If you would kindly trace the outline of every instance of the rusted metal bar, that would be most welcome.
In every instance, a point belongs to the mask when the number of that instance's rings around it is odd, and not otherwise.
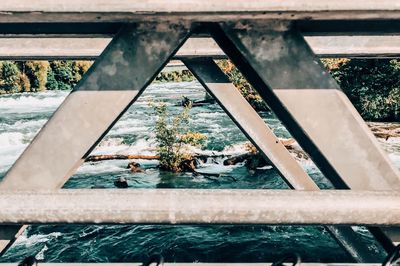
[[[31,189],[55,189],[60,188],[79,166],[91,151],[130,105],[132,104],[188,37],[190,29],[187,24],[169,24],[145,23],[143,24],[127,25],[115,37],[92,67],[61,105],[8,172],[0,184],[0,190]],[[18,235],[18,229],[14,230],[7,227],[7,235],[16,236],[11,239],[5,237],[0,240],[0,256],[4,253]]]
[[[205,190],[187,189],[138,189],[121,191],[100,189],[96,190],[26,191],[3,191],[0,196],[0,224],[25,223],[33,224],[40,223],[81,223],[124,224],[275,224],[322,224],[389,225],[400,226],[400,192],[386,191],[355,191],[345,190],[307,191],[285,190],[217,190],[209,189]]]
[[[258,149],[276,168],[289,187],[299,190],[319,190],[319,188],[299,164],[288,151],[262,119],[250,105],[211,58],[194,58],[182,60],[185,64],[192,72],[203,86],[219,103],[225,111],[248,138]],[[376,256],[369,249],[364,242],[361,241],[360,236],[349,227],[339,227],[327,226],[326,229],[356,262],[372,262],[376,260]]]

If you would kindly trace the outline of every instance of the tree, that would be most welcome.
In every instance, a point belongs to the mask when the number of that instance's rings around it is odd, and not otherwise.
[[[73,71],[73,62],[71,61],[57,61],[59,60],[50,62],[50,67],[51,67],[54,74],[54,77],[57,82],[58,89],[63,90],[68,90],[72,88],[76,82],[76,80]]]
[[[55,77],[55,76],[54,72],[51,67],[49,67],[47,73],[47,79],[46,88],[49,90],[57,90],[59,89],[58,82]]]
[[[42,91],[46,90],[47,78],[48,69],[50,65],[48,61],[26,61],[24,64],[24,71],[30,81],[32,91]]]
[[[1,67],[0,74],[0,89],[3,90],[8,93],[17,92],[19,92],[21,88],[19,82],[21,74],[21,73],[17,66],[14,62],[8,61],[2,61],[0,67]]]
[[[400,86],[400,63],[398,60],[384,59],[331,59],[322,61],[327,67],[333,77],[337,80],[345,94],[346,94],[364,119],[375,121],[400,121],[400,105],[400,94],[399,90]]]

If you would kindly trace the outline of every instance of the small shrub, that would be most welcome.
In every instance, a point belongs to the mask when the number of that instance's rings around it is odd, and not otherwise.
[[[174,117],[171,117],[165,104],[160,104],[158,105],[153,105],[157,118],[155,127],[157,146],[157,153],[160,158],[160,168],[166,170],[177,172],[182,171],[182,163],[185,161],[194,159],[192,155],[187,148],[188,145],[195,146],[201,146],[206,139],[206,135],[196,132],[190,132],[189,121],[189,112],[191,108],[191,104],[184,107],[181,113]]]

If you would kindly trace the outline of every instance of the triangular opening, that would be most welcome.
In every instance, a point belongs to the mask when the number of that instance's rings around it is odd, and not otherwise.
[[[59,261],[141,261],[145,255],[155,252],[162,252],[168,261],[239,262],[254,262],[271,261],[286,253],[295,251],[301,253],[304,260],[332,260],[338,258],[348,261],[347,257],[322,227],[252,226],[155,226],[151,225],[135,226],[59,226],[43,225],[31,227],[2,259],[5,261],[16,260],[27,255],[31,251],[40,255],[46,260]],[[160,178],[160,171],[154,168],[158,162],[150,160],[138,160],[146,172],[131,173],[126,167],[129,160],[114,160],[85,163],[66,184],[65,188],[89,188],[100,184],[108,188],[114,188],[113,180],[125,174],[132,188],[139,187],[246,188],[286,188],[285,184],[274,169],[258,169],[250,170],[241,163],[224,168],[229,171],[217,172],[223,168],[220,159],[211,158],[201,169],[221,173],[220,177],[200,175],[194,177],[192,173],[172,173],[164,172]],[[206,92],[199,82],[183,82],[181,83],[153,83],[112,128],[92,154],[122,154],[139,153],[150,156],[154,150],[154,140],[145,137],[153,132],[155,117],[153,108],[148,104],[156,98],[165,100],[172,115],[176,115],[182,110],[181,101],[183,95],[196,102],[204,100]],[[197,131],[207,134],[208,138],[204,154],[232,153],[244,153],[243,143],[248,142],[246,138],[218,104],[207,104],[202,106],[196,106],[191,109],[191,123]],[[285,134],[278,121],[267,113],[262,113],[263,118],[270,123],[277,125],[277,131]],[[318,239],[322,243],[318,246],[310,246]]]
[[[240,159],[230,165],[224,165],[224,161],[249,153],[247,146],[248,141],[246,137],[223,110],[194,78],[188,70],[183,70],[180,77],[174,76],[176,72],[163,72],[157,80],[166,80],[170,79],[181,80],[192,80],[192,82],[165,83],[153,82],[113,127],[89,156],[90,161],[83,164],[64,186],[64,188],[87,188],[96,187],[115,188],[114,181],[120,178],[126,179],[130,188],[283,188],[287,187],[280,179],[278,173],[267,164],[251,169],[245,166],[246,160]],[[177,135],[187,132],[203,134],[207,138],[201,145],[196,147],[190,145],[181,151],[191,153],[198,164],[194,172],[185,169],[181,172],[167,171],[158,168],[160,162],[155,159],[157,155],[156,121],[159,117],[154,109],[162,104],[166,105],[166,117],[169,127],[176,117],[185,109],[182,104],[185,98],[192,102],[193,107],[189,110],[189,128],[185,128],[186,132],[177,132]],[[141,167],[132,170],[128,168],[128,164],[133,162],[139,163]],[[101,160],[105,158],[114,158],[120,156],[127,158],[122,160]]]
[[[92,61],[70,61],[57,60],[53,61],[1,61],[2,78],[0,105],[0,172],[0,180],[4,177],[12,165],[18,158],[36,135],[68,95],[70,91],[78,82],[83,74],[91,65]]]

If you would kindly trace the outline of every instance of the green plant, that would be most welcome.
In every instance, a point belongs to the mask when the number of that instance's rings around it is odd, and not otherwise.
[[[191,107],[191,105],[184,106],[182,112],[172,118],[168,112],[166,104],[163,103],[153,106],[157,116],[155,128],[157,147],[157,153],[160,158],[160,168],[166,170],[177,172],[182,171],[182,162],[194,159],[193,158],[189,151],[188,153],[187,147],[188,145],[195,146],[200,146],[206,139],[206,135],[196,132],[191,132],[189,125],[189,114]]]
[[[355,107],[365,120],[376,121],[400,121],[400,95],[399,91],[400,85],[400,61],[388,59],[330,59],[322,61],[333,76],[337,81],[344,92],[349,98]]]
[[[3,61],[2,63],[1,61],[0,74],[0,89],[6,92],[7,93],[19,92],[21,89],[19,81],[20,81],[21,73],[18,67],[14,62],[8,61]]]
[[[29,78],[30,82],[30,90],[35,91],[42,91],[46,90],[47,76],[47,74],[49,66],[49,62],[47,61],[26,61],[26,62],[22,64],[22,68],[27,77]]]
[[[255,110],[260,111],[268,111],[270,110],[266,103],[262,99],[260,96],[247,81],[241,73],[231,61],[227,60],[220,60],[216,62],[223,72],[227,75],[230,80]]]
[[[76,76],[73,70],[73,61],[53,61],[49,63],[54,75],[55,80],[57,81],[57,85],[58,89],[63,90],[68,90],[73,88],[77,81],[76,80]]]

